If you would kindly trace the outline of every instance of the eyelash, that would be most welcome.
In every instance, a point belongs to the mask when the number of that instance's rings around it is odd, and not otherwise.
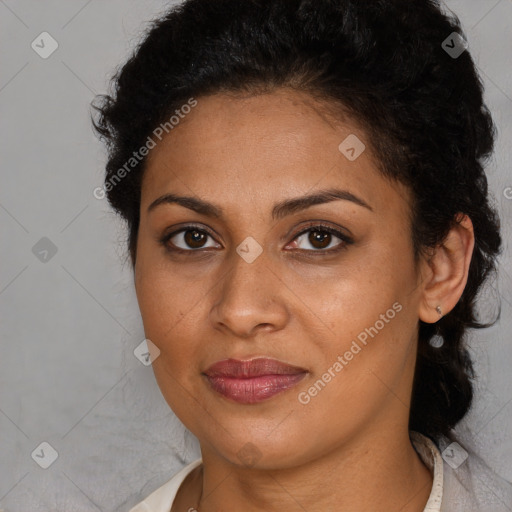
[[[354,242],[352,239],[338,230],[330,226],[316,222],[308,226],[293,237],[292,242],[299,237],[311,231],[327,232],[335,236],[341,240],[341,242],[333,248],[312,250],[306,249],[294,249],[294,250],[305,253],[313,253],[317,256],[327,256],[341,251]],[[164,248],[171,253],[193,253],[202,251],[205,249],[182,249],[176,246],[172,247],[169,244],[169,240],[176,235],[183,232],[194,230],[214,238],[212,234],[207,230],[196,225],[188,225],[170,233],[165,235],[160,241]]]

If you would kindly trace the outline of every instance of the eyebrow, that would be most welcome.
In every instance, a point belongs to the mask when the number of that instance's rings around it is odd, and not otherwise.
[[[303,210],[312,206],[331,202],[337,200],[346,200],[365,208],[373,212],[373,208],[362,199],[348,191],[339,189],[327,189],[318,191],[312,194],[284,200],[275,204],[272,210],[272,220],[278,220],[286,216]],[[176,204],[206,216],[217,218],[221,218],[223,214],[223,209],[209,202],[190,196],[180,196],[170,193],[162,196],[153,201],[149,206],[147,211],[150,212],[160,205],[165,204]]]

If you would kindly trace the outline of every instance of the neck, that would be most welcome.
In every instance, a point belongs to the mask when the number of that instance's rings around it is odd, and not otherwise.
[[[407,430],[397,435],[396,428],[358,435],[343,445],[304,465],[276,470],[265,470],[241,467],[218,457],[216,453],[203,449],[203,465],[194,471],[177,497],[173,510],[188,510],[195,507],[204,512],[224,510],[264,511],[273,512],[291,510],[314,512],[329,510],[357,510],[361,512],[379,510],[398,510],[402,512],[423,512],[432,488],[432,476],[413,448]]]

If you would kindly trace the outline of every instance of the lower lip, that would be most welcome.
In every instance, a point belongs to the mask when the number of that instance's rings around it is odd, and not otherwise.
[[[295,386],[299,381],[303,379],[306,373],[289,375],[266,375],[250,378],[235,378],[220,376],[206,376],[212,388],[225,397],[242,404],[254,404],[268,399]]]

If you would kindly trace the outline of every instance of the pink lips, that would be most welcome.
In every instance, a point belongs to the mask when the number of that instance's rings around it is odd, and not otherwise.
[[[209,367],[204,373],[213,389],[227,398],[243,404],[253,404],[267,399],[294,386],[306,375],[307,371],[302,368],[289,365],[274,359],[262,358],[243,361],[234,359],[222,360]]]

